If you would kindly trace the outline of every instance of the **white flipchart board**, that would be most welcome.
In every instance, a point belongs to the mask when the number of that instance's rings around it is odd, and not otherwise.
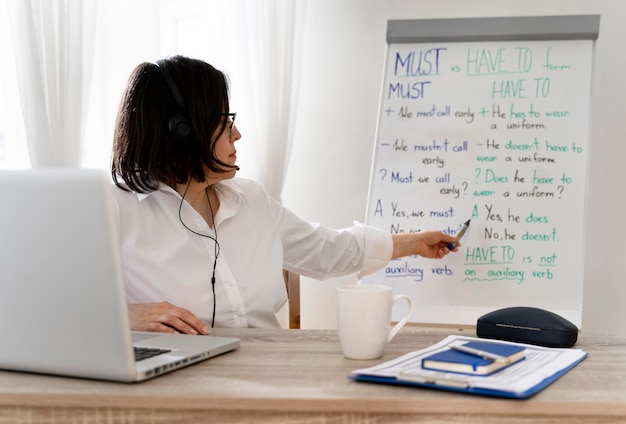
[[[382,87],[366,217],[366,223],[397,233],[436,229],[455,235],[469,218],[472,223],[462,240],[460,251],[440,260],[413,257],[394,260],[384,269],[361,280],[365,284],[388,284],[398,293],[410,294],[416,305],[411,322],[474,325],[480,315],[507,306],[534,306],[558,313],[580,327],[582,311],[586,195],[590,140],[590,106],[594,40],[598,37],[599,15],[571,16],[388,21],[386,62]],[[395,321],[404,313],[405,307],[402,301],[394,309]]]

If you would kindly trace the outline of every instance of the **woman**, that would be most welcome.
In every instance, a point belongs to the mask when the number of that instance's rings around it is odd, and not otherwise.
[[[313,278],[324,278],[358,272],[365,275],[381,268],[394,258],[411,255],[440,258],[449,253],[448,244],[457,240],[440,232],[392,235],[378,229],[358,224],[351,228],[336,230],[303,221],[268,195],[261,185],[252,181],[234,177],[237,171],[235,142],[242,137],[234,124],[235,113],[230,113],[227,80],[224,74],[205,62],[176,55],[158,62],[141,64],[132,73],[121,103],[115,127],[112,168],[119,214],[120,233],[131,323],[134,330],[208,334],[209,326],[232,327],[279,327],[276,314],[287,300],[282,268]]]

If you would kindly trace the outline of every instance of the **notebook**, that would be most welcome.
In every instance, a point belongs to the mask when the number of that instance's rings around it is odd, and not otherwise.
[[[448,349],[441,350],[422,358],[422,368],[438,371],[461,373],[473,375],[488,375],[499,371],[523,359],[525,348],[521,346],[497,343],[469,341],[469,342],[448,346]],[[494,354],[500,359],[495,359],[487,356],[486,355]]]
[[[239,347],[239,338],[140,332],[131,332],[128,315],[110,178],[104,171],[79,169],[47,169],[27,171],[0,171],[0,290],[0,333],[2,340],[0,351],[0,369],[127,382],[141,381],[230,351]],[[166,353],[135,362],[133,346],[163,349]]]

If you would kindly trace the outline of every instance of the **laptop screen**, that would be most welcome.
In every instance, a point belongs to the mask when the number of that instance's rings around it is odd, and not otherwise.
[[[110,179],[104,171],[77,169],[46,169],[29,171],[0,171],[0,195],[4,199],[0,214],[0,282],[3,294],[0,298],[0,332],[3,336],[3,346],[0,350],[0,367],[46,372],[72,373],[93,372],[93,363],[98,361],[119,363],[127,360],[131,339],[113,207]],[[120,370],[102,370],[106,373]]]

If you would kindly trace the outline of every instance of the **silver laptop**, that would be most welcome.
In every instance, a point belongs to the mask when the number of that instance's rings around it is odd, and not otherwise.
[[[128,315],[112,198],[110,177],[102,170],[50,169],[27,171],[0,171],[0,300],[0,369],[129,382],[142,381],[232,350],[239,346],[239,338],[138,332],[131,332]],[[163,350],[159,355],[136,361],[133,346]]]

